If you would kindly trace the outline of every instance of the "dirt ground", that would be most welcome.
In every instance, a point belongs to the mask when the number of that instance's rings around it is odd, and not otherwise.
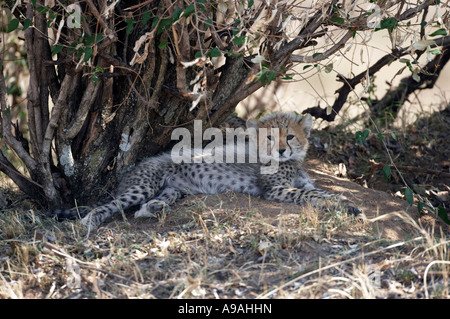
[[[408,214],[414,220],[429,226],[441,227],[445,230],[447,234],[450,233],[450,227],[434,216],[418,214],[416,204],[410,207],[406,200],[395,197],[385,191],[367,188],[363,187],[358,184],[347,179],[334,176],[321,163],[316,160],[311,160],[304,165],[309,169],[311,177],[316,179],[317,185],[332,192],[343,194],[354,202],[363,212],[368,220],[378,219],[374,223],[381,237],[391,240],[402,240],[406,238],[411,234],[412,226],[396,215]],[[386,215],[386,219],[381,217]]]
[[[305,162],[304,166],[313,180],[316,187],[329,191],[330,193],[341,194],[353,202],[355,206],[362,210],[364,220],[373,224],[377,231],[379,237],[389,240],[404,240],[410,236],[413,228],[401,215],[410,216],[413,220],[426,226],[432,225],[437,229],[441,227],[445,233],[450,234],[450,227],[435,216],[417,213],[417,204],[410,207],[406,200],[395,197],[387,192],[363,187],[347,178],[334,176],[333,172],[317,159],[312,159]],[[218,195],[204,195],[188,196],[173,207],[175,211],[180,210],[193,201],[200,198],[206,207],[215,208],[219,207],[224,211],[246,211],[253,210],[258,211],[266,218],[269,223],[275,224],[280,214],[301,214],[303,208],[294,204],[273,202],[243,194],[229,192]],[[170,228],[171,216],[166,221]],[[175,217],[176,222],[180,221]]]

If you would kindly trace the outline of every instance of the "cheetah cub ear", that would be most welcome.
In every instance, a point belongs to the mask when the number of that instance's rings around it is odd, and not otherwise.
[[[305,114],[301,119],[300,123],[299,121],[300,126],[302,126],[307,138],[310,136],[310,133],[312,125],[312,116],[309,114]]]

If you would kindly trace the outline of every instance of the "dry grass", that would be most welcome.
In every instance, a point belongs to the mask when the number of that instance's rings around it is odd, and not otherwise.
[[[0,217],[0,298],[399,298],[449,298],[449,239],[444,235],[425,230],[406,214],[384,215],[375,220],[361,221],[345,214],[317,212],[310,208],[301,208],[295,213],[288,209],[269,214],[254,203],[252,199],[240,194],[227,193],[220,196],[192,196],[182,202],[174,213],[161,220],[135,220],[128,214],[116,218],[87,238],[76,222],[57,223],[43,216],[33,209],[8,208],[2,211]],[[402,223],[410,223],[414,230],[402,241],[390,241],[380,237],[374,225],[387,218],[400,218]],[[249,201],[246,208],[229,207],[228,201]]]

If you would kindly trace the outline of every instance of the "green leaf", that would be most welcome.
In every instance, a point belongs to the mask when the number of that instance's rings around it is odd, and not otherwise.
[[[305,70],[313,66],[311,65],[305,65],[303,68],[303,70]]]
[[[52,47],[51,52],[52,56],[58,54],[63,48],[63,46],[62,45],[58,45],[54,47]]]
[[[100,33],[95,33],[97,34],[93,34],[90,36],[85,36],[85,38],[83,42],[88,46],[93,45],[91,44],[98,43],[103,37],[104,36]]]
[[[181,15],[183,12],[184,11],[180,8],[178,8],[173,12],[172,17],[172,18],[174,21],[179,19]]]
[[[67,50],[67,53],[70,54],[71,54],[76,50],[77,44],[76,42],[72,42],[69,46]],[[78,57],[81,57],[81,54],[78,54]]]
[[[394,140],[396,140],[396,137],[395,133],[392,132],[391,135]]]
[[[383,167],[383,174],[385,179],[386,179],[390,176],[391,172],[391,169],[389,165],[387,165]]]
[[[323,54],[324,53],[317,52],[319,53],[315,53],[311,56],[314,58]]]
[[[95,73],[92,75],[92,79],[95,84],[97,84],[99,80],[99,77],[97,73]]]
[[[396,19],[392,17],[391,18],[387,18],[381,21],[380,26],[380,28],[376,29],[376,31],[384,29],[389,29],[387,30],[392,31],[397,27],[398,23]]]
[[[441,50],[437,49],[433,49],[428,51],[429,54],[438,55],[442,53]]]
[[[146,11],[144,14],[143,12],[142,19],[141,23],[144,25],[146,25],[152,16],[152,12],[150,11]]]
[[[44,14],[50,11],[51,10],[50,7],[44,6],[39,6],[41,7],[37,7],[36,10],[38,12]]]
[[[235,44],[239,46],[240,45],[244,44],[246,39],[246,36],[240,36],[238,37],[234,37],[232,41]]]
[[[213,22],[211,18],[208,18],[205,22],[205,29],[207,29],[211,27],[212,25],[213,27]]]
[[[446,224],[450,225],[450,220],[447,212],[445,208],[440,205],[439,206],[437,209],[437,214]]]
[[[377,134],[378,138],[380,138],[383,142],[385,139],[385,138],[382,133],[379,133]]]
[[[423,202],[419,202],[418,205],[418,213],[421,213],[423,209],[424,205],[424,203]]]
[[[53,20],[57,17],[57,14],[54,12],[50,10],[49,9],[48,15],[48,19],[52,21]]]
[[[84,57],[83,61],[86,62],[90,59],[93,53],[93,48],[91,47],[87,47],[84,51]]]
[[[155,17],[152,21],[152,23],[151,27],[154,28],[156,27],[159,21],[159,17]]]
[[[248,3],[248,8],[251,8],[254,4],[254,0],[249,0]]]
[[[268,83],[266,84],[270,84],[276,77],[275,70],[274,72],[273,70],[269,72],[268,75],[267,81]]]
[[[7,32],[8,33],[12,32],[12,31],[16,30],[19,24],[19,20],[17,19],[12,19],[8,25]]]
[[[209,56],[212,57],[220,57],[221,55],[221,54],[220,50],[216,47],[212,49],[209,52]]]
[[[447,33],[446,29],[442,28],[439,29],[434,32],[428,35],[430,36],[434,36],[441,35],[446,36],[447,34]]]
[[[265,68],[263,69],[262,69],[260,73],[259,80],[261,83],[263,87],[264,87],[266,83],[267,73],[267,69]]]
[[[356,141],[361,145],[363,144],[363,143],[367,138],[370,132],[370,131],[366,129],[362,133],[361,131],[357,131],[355,134]]]
[[[340,24],[344,24],[345,21],[344,18],[338,17],[332,17],[330,20],[333,22]]]
[[[325,68],[325,73],[330,73],[333,69],[333,63],[330,63],[326,65]]]
[[[40,6],[36,8],[36,12],[37,11],[40,13],[44,14],[48,12],[49,10],[49,8],[45,6]]]
[[[167,45],[167,41],[163,41],[159,43],[158,48],[161,49],[165,48]]]
[[[160,21],[157,33],[158,35],[170,28],[170,27],[174,21],[172,18],[167,18],[169,19],[163,19]]]
[[[127,24],[126,30],[126,34],[129,35],[132,31],[134,27],[134,23],[135,23],[134,19],[128,18],[126,18],[125,21]]]
[[[414,203],[414,199],[412,190],[408,187],[407,189],[406,187],[405,193],[405,197],[407,202],[411,205]]]
[[[26,18],[23,23],[23,28],[22,30],[24,31],[29,27],[32,25],[32,21],[28,18]]]
[[[186,17],[187,17],[195,12],[195,8],[194,4],[190,4],[184,11],[183,15],[181,16]]]

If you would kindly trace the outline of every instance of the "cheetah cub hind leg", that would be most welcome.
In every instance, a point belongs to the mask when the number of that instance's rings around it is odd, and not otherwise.
[[[140,210],[136,211],[134,216],[135,218],[148,217],[157,217],[163,215],[168,215],[170,212],[170,205],[174,204],[177,200],[183,197],[185,193],[179,189],[172,187],[166,187],[156,196],[152,199],[145,203],[141,205]]]
[[[322,191],[321,190],[322,194],[327,194],[324,197],[325,201],[318,200],[323,203],[316,206],[322,207],[329,211],[340,211],[353,216],[358,217],[363,220],[365,217],[361,209],[354,207],[355,204],[345,196],[341,194],[332,194]]]
[[[341,205],[345,207],[345,210],[347,214],[360,217],[362,219],[366,218],[365,217],[365,216],[361,209],[354,207],[354,203],[346,198],[345,196],[341,195],[341,199],[340,201]]]
[[[358,208],[353,206],[356,205],[345,196],[341,194],[331,194],[325,191],[316,189],[311,192],[313,196],[308,201],[312,202],[314,206],[322,207],[327,210],[331,210],[344,212],[349,215],[356,216],[363,218],[363,212]],[[314,196],[316,192],[320,196]]]

